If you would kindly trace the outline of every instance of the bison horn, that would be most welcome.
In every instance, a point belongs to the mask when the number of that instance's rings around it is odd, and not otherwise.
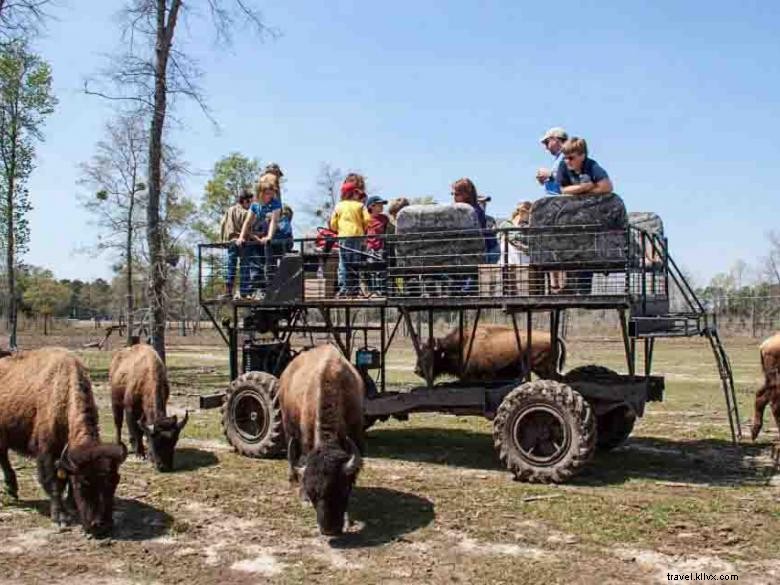
[[[119,462],[121,463],[125,461],[128,455],[128,451],[127,447],[124,443],[120,441],[119,445],[122,449],[120,461]]]
[[[66,443],[65,447],[64,447],[60,457],[56,464],[57,468],[69,473],[72,473],[74,469],[74,466],[69,456],[69,445]]]
[[[187,423],[188,421],[188,417],[189,413],[188,410],[185,410],[185,414],[183,419],[179,422],[174,423],[176,424],[177,431],[181,431]]]
[[[362,457],[357,447],[351,438],[347,437],[348,452],[351,456],[349,460],[344,465],[343,470],[346,475],[349,476],[355,475],[362,467]]]

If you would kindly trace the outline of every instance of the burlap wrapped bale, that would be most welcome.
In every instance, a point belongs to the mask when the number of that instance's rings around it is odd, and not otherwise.
[[[479,230],[478,220],[475,211],[470,205],[459,203],[451,205],[414,205],[403,208],[397,216],[396,234],[393,239],[396,256],[396,267],[419,267],[454,266],[475,265],[484,262],[484,238]]]
[[[534,234],[531,239],[530,254],[532,264],[579,263],[596,263],[625,261],[626,245],[626,230],[628,223],[627,213],[622,199],[616,194],[587,196],[557,196],[544,198],[536,201],[531,208],[530,227],[562,226],[594,226],[594,229],[581,233],[562,234],[552,231],[548,234]]]

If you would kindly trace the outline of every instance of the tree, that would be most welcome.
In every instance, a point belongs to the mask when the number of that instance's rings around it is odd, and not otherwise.
[[[126,114],[118,117],[106,125],[106,138],[97,143],[96,153],[90,161],[81,165],[81,184],[93,190],[93,194],[80,198],[82,206],[94,217],[99,231],[97,247],[99,251],[119,252],[125,277],[125,308],[127,316],[127,340],[129,344],[133,335],[134,295],[134,258],[138,250],[138,237],[144,225],[143,211],[146,203],[144,177],[147,167],[146,157],[148,142],[142,117]]]
[[[85,88],[88,92],[115,100],[129,100],[149,117],[148,196],[146,229],[150,262],[149,298],[151,306],[151,326],[152,344],[165,362],[165,331],[166,315],[165,292],[166,281],[165,252],[163,244],[164,228],[161,215],[163,143],[168,108],[173,98],[181,96],[194,100],[208,116],[204,96],[198,86],[198,70],[196,64],[186,53],[174,48],[174,38],[180,18],[186,17],[189,6],[180,0],[126,0],[124,14],[124,32],[125,50],[115,61],[108,75],[108,79],[118,93],[114,95]],[[246,0],[207,0],[200,5],[207,8],[219,39],[224,43],[229,41],[233,30],[241,23],[249,23],[262,36],[275,33],[265,26],[259,13],[248,5]]]
[[[0,40],[11,38],[29,38],[39,31],[47,15],[45,11],[46,6],[51,4],[51,0],[0,0]]]
[[[303,214],[308,217],[316,224],[321,225],[328,221],[335,207],[339,200],[339,185],[342,177],[342,173],[340,169],[332,166],[328,163],[321,163],[319,172],[316,179],[314,197],[315,203],[311,204],[305,205],[303,209]]]
[[[9,303],[10,347],[16,347],[16,324],[17,301],[15,287],[15,272],[19,259],[25,250],[29,237],[26,215],[31,208],[26,187],[26,183],[34,167],[35,143],[43,139],[42,129],[46,116],[52,113],[57,101],[51,91],[52,78],[49,65],[28,50],[25,42],[20,39],[0,44],[0,197],[2,201],[3,239],[6,249],[6,263]]]
[[[48,323],[52,315],[67,309],[71,299],[71,290],[68,284],[55,280],[51,270],[31,267],[25,277],[25,283],[23,300],[37,316],[42,316],[44,321],[44,335],[48,335]]]
[[[214,242],[219,240],[219,224],[222,216],[227,209],[236,202],[238,195],[245,189],[251,189],[256,181],[261,170],[260,161],[256,158],[250,159],[238,152],[233,152],[217,161],[214,166],[211,177],[206,184],[199,212],[200,219],[194,224],[194,230],[209,241]]]
[[[769,241],[769,252],[764,261],[764,272],[767,278],[776,285],[780,286],[780,232],[772,231],[768,232],[767,237]]]

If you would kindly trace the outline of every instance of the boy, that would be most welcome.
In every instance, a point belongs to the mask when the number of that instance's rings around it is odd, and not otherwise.
[[[388,202],[380,197],[375,195],[367,198],[366,205],[369,216],[366,233],[370,237],[366,238],[366,249],[372,253],[368,263],[382,263],[385,259],[385,237],[380,237],[386,234],[389,221],[388,216],[383,213],[384,207]],[[369,297],[384,296],[385,292],[385,281],[383,269],[379,268],[369,273]]]
[[[237,264],[241,256],[240,270],[240,296],[246,296],[250,295],[250,285],[249,262],[245,254],[246,247],[239,247],[236,242],[239,237],[252,201],[252,193],[244,189],[239,195],[235,204],[226,211],[220,223],[220,240],[229,243],[227,250],[227,261],[226,292],[218,298],[223,299],[231,299],[233,295]]]
[[[583,138],[573,137],[564,143],[562,149],[565,165],[560,167],[556,179],[560,185],[562,195],[591,195],[610,194],[613,190],[613,185],[606,171],[594,160],[588,157],[587,144]]]
[[[339,240],[339,281],[340,289],[337,297],[352,297],[357,296],[359,289],[359,276],[353,265],[360,263],[361,255],[362,237],[365,235],[369,216],[361,202],[361,198],[365,196],[361,187],[363,183],[359,180],[350,180],[343,183],[341,189],[341,200],[336,206],[330,221],[330,228],[338,234]]]

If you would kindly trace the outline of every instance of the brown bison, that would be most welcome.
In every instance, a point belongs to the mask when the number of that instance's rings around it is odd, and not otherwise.
[[[316,510],[319,529],[322,534],[331,536],[342,533],[349,496],[362,465],[363,437],[363,400],[366,387],[358,371],[332,345],[323,345],[302,353],[291,362],[280,378],[280,404],[285,435],[288,439],[288,459],[290,466],[290,480],[301,484],[301,496],[313,504]]]
[[[176,416],[166,417],[166,407],[169,394],[169,388],[165,366],[152,346],[140,344],[122,349],[115,353],[109,369],[109,382],[111,387],[113,415],[116,428],[116,441],[121,444],[121,430],[124,416],[126,416],[132,451],[145,458],[143,435],[147,437],[151,458],[159,471],[168,471],[172,469],[175,446],[181,431],[188,421],[188,412],[180,422]]]
[[[755,411],[751,434],[753,441],[757,438],[763,424],[763,415],[767,404],[771,402],[771,409],[777,425],[780,430],[780,333],[777,333],[764,341],[759,348],[762,368],[765,378],[764,385],[757,391],[755,403]]]
[[[90,535],[101,536],[111,531],[114,495],[119,479],[118,469],[128,453],[124,445],[100,444],[98,425],[98,413],[86,368],[75,355],[62,348],[46,348],[0,359],[0,465],[4,471],[6,490],[13,498],[18,497],[18,483],[8,458],[8,449],[37,458],[39,481],[51,499],[51,519],[62,525],[67,517],[62,500],[63,491],[69,486],[67,503],[70,512],[75,509],[84,528]]]
[[[470,354],[469,350],[471,330],[464,330],[461,348],[458,329],[451,330],[445,337],[434,339],[433,349],[428,342],[423,343],[414,373],[421,377],[425,376],[426,366],[432,364],[434,379],[446,374],[452,375],[465,380],[497,380],[519,377],[523,372],[523,362],[525,354],[525,335],[521,333],[520,339],[521,347],[518,346],[514,328],[510,326],[488,324],[477,326]],[[531,370],[544,379],[555,379],[565,363],[566,351],[565,345],[560,338],[557,364],[553,359],[549,332],[533,331],[531,339]],[[459,353],[465,364],[468,355],[468,361],[464,375],[460,376]]]

